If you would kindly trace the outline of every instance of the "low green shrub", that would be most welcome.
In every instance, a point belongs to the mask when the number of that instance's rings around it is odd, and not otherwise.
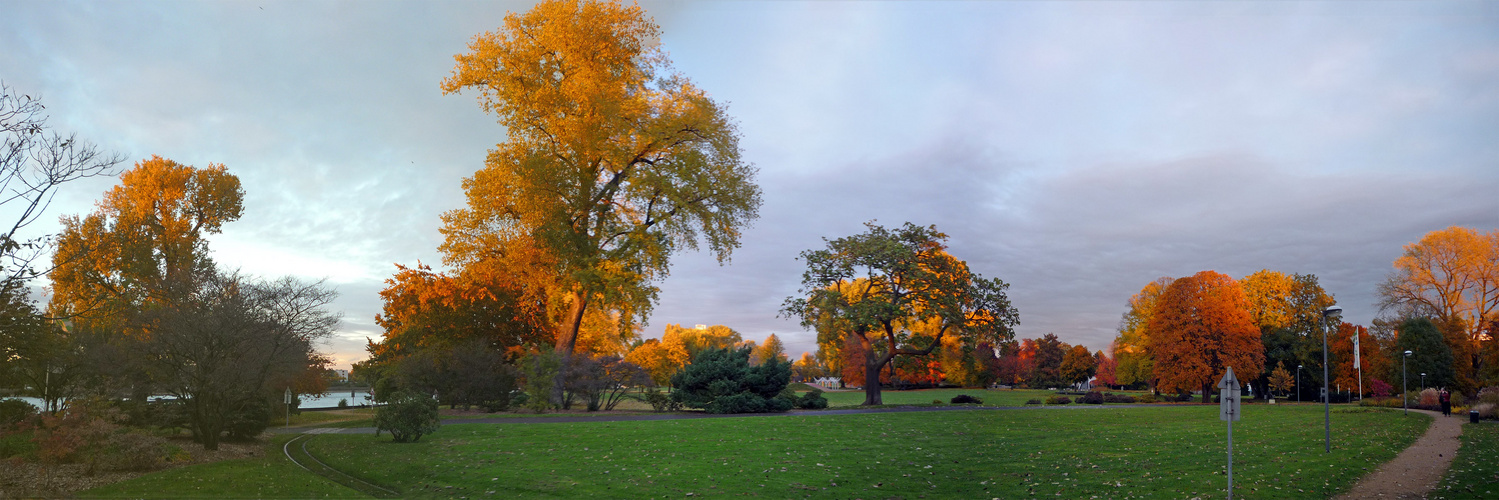
[[[1077,402],[1081,404],[1103,404],[1105,399],[1102,393],[1096,392],[1088,392],[1088,393],[1078,398]]]
[[[935,400],[932,400],[931,404],[935,405],[939,405],[943,404],[941,400],[937,399],[933,399]]]
[[[650,405],[655,412],[679,411],[682,408],[680,403],[671,398],[670,394],[664,392],[657,388],[652,387],[646,390],[646,392],[639,396],[635,396],[636,399]]]
[[[782,395],[790,382],[790,363],[772,359],[755,366],[749,365],[750,349],[745,347],[729,349],[708,349],[697,354],[690,363],[671,377],[672,390],[671,398],[686,407],[700,408],[709,413],[719,414],[740,413],[783,412],[793,408],[794,402]]]
[[[1026,401],[1025,405],[1038,405],[1042,404],[1042,400],[1033,398]]]
[[[1120,403],[1129,404],[1136,403],[1137,399],[1133,396],[1125,394],[1126,395],[1117,395],[1110,393],[1104,393],[1104,403]]]
[[[802,409],[825,409],[828,405],[828,400],[822,395],[823,391],[814,388],[814,389],[801,396],[795,400],[795,407]]]
[[[982,404],[982,400],[978,398],[965,394],[961,394],[954,397],[949,401],[953,404]]]
[[[374,421],[378,433],[389,429],[395,442],[417,442],[422,435],[434,433],[440,428],[439,414],[437,401],[429,396],[402,391],[397,391],[390,397],[390,403],[377,409]]]
[[[1154,394],[1150,393],[1146,393],[1139,396],[1135,398],[1138,403],[1144,403],[1148,404],[1152,403],[1156,403],[1158,400]]]
[[[1069,404],[1072,402],[1070,398],[1066,396],[1058,396],[1054,395],[1047,398],[1046,400],[1046,404],[1061,405]]]
[[[341,409],[345,409],[349,407],[349,405],[347,399],[343,398],[341,398],[337,404],[337,408]]]

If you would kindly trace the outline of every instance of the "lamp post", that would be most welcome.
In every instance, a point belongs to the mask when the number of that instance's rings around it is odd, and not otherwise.
[[[1326,308],[1322,313],[1323,347],[1322,351],[1323,355],[1324,386],[1322,390],[1322,398],[1324,402],[1325,446],[1325,452],[1330,454],[1330,403],[1328,363],[1327,332],[1327,324],[1329,319],[1335,321],[1339,319],[1342,311],[1341,307],[1333,305]]]
[[[1406,361],[1412,353],[1409,349],[1403,352],[1402,363],[1402,401],[1404,412],[1408,415],[1408,403],[1406,381]]]
[[[1420,388],[1424,390],[1425,387],[1424,382],[1424,378],[1427,374],[1424,372],[1420,374],[1421,378],[1421,383]]]
[[[1297,378],[1296,386],[1297,398],[1297,402],[1301,402],[1299,380],[1299,376],[1304,366],[1305,365],[1298,365]]]

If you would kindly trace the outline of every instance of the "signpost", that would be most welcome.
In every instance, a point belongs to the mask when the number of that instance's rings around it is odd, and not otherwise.
[[[1227,446],[1228,458],[1227,467],[1228,489],[1228,498],[1232,500],[1233,480],[1232,422],[1240,420],[1240,384],[1234,375],[1232,367],[1228,367],[1227,371],[1217,386],[1220,390],[1220,420],[1228,422],[1227,426]]]

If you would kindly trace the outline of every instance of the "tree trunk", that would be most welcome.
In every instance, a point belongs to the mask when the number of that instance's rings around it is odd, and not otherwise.
[[[880,370],[883,364],[876,361],[872,351],[866,359],[866,373],[865,388],[866,398],[862,405],[868,406],[871,405],[882,405],[880,381]]]
[[[561,324],[556,339],[555,350],[564,364],[555,374],[551,400],[554,406],[561,407],[564,403],[564,374],[566,365],[570,360],[575,348],[578,334],[587,305],[587,296],[583,291],[575,290],[570,295],[569,311]]]
[[[1212,403],[1211,399],[1210,390],[1212,386],[1212,382],[1205,382],[1202,388],[1202,403]]]

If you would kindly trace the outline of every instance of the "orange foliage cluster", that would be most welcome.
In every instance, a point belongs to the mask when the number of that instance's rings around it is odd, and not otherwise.
[[[1248,304],[1242,289],[1233,278],[1211,271],[1202,271],[1192,276],[1175,280],[1163,293],[1149,328],[1153,335],[1149,347],[1157,365],[1170,368],[1156,371],[1157,389],[1170,392],[1202,389],[1206,392],[1228,366],[1243,374],[1258,374],[1263,370],[1264,354],[1259,332],[1248,312]]]

